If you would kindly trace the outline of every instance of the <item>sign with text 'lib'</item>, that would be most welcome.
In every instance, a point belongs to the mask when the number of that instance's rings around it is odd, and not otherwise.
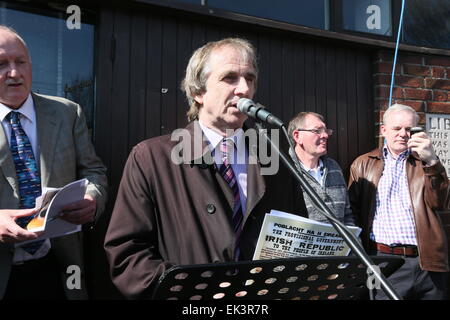
[[[450,179],[450,114],[431,114],[427,113],[426,116],[426,130],[428,135],[432,141],[434,149],[441,162],[446,169],[447,175]]]

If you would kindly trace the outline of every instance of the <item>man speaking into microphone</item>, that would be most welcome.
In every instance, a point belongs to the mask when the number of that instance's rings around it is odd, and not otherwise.
[[[247,115],[239,111],[237,104],[241,98],[253,99],[257,86],[258,72],[255,49],[248,41],[236,38],[229,38],[208,43],[194,52],[188,64],[182,86],[190,106],[187,114],[189,123],[175,141],[168,135],[153,138],[143,141],[133,148],[126,164],[105,241],[105,248],[110,265],[110,271],[113,282],[126,298],[130,299],[151,298],[154,287],[162,273],[174,265],[187,265],[252,259],[264,215],[274,209],[300,214],[306,211],[303,199],[296,194],[297,188],[291,183],[288,174],[281,172],[274,175],[262,175],[260,161],[252,161],[254,145],[249,145],[245,137]],[[184,161],[174,161],[174,153],[178,154]]]

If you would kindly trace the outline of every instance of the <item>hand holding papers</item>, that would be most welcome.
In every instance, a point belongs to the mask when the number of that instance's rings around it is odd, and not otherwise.
[[[273,210],[268,214],[266,214],[261,230],[254,255],[253,260],[318,256],[344,256],[349,254],[350,249],[336,230],[329,224],[319,222],[295,215],[279,211]],[[350,230],[357,238],[362,230],[357,227],[349,227]]]
[[[59,219],[60,214],[63,207],[69,204],[83,199],[86,191],[86,187],[89,182],[85,179],[80,179],[82,180],[75,181],[59,189],[49,188],[44,189],[42,195],[36,199],[36,206],[39,210],[35,218],[31,220],[27,226],[27,230],[34,232],[43,232],[39,238],[52,238],[79,231],[81,230],[81,226]]]

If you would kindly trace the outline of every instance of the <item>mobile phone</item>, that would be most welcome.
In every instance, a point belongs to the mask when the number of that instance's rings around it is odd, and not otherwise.
[[[421,127],[412,127],[410,130],[411,136],[417,133],[422,132],[425,130]]]

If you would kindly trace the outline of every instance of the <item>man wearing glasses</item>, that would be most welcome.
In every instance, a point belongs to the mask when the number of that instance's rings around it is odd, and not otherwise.
[[[290,156],[293,158],[298,170],[301,170],[300,166],[307,172],[305,176],[308,182],[340,221],[347,225],[355,225],[353,215],[350,206],[347,190],[347,185],[340,167],[336,161],[327,156],[327,146],[328,138],[332,135],[333,131],[327,128],[323,116],[313,112],[299,112],[290,122],[288,128],[289,135],[293,141],[294,146],[294,150],[290,149]],[[307,207],[309,218],[314,220],[328,223],[328,219],[314,206],[308,195],[304,192],[305,203]],[[295,157],[299,160],[295,162]]]

